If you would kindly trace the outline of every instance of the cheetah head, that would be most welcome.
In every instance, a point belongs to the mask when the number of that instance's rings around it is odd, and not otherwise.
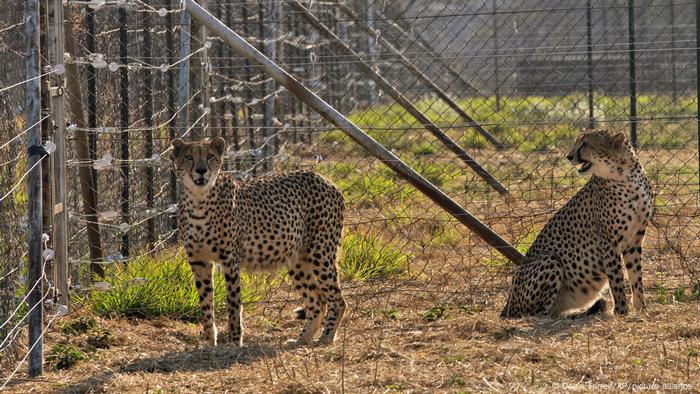
[[[211,140],[207,139],[195,142],[185,142],[178,138],[174,139],[171,143],[171,157],[177,175],[186,190],[197,193],[208,190],[215,183],[220,171],[223,160],[223,156],[226,149],[226,143],[224,139],[220,137],[216,137]]]
[[[605,179],[616,180],[624,180],[626,175],[636,163],[636,157],[632,147],[627,141],[626,136],[622,133],[612,134],[606,130],[595,130],[591,131],[587,131],[579,135],[574,144],[567,154],[566,158],[576,166],[580,166],[577,173],[584,175],[589,173]]]

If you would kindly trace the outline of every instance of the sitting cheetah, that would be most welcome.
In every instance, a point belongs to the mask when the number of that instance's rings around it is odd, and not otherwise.
[[[509,298],[501,314],[502,319],[532,315],[564,316],[587,309],[599,300],[606,285],[612,289],[615,314],[627,315],[628,307],[624,290],[623,260],[632,291],[632,305],[638,310],[644,307],[641,258],[645,230],[653,211],[653,194],[645,173],[631,145],[622,133],[612,135],[605,130],[585,132],[579,136],[566,157],[575,165],[581,165],[578,174],[593,174],[592,178],[546,225],[538,236],[515,273]],[[597,306],[607,309],[601,299]]]
[[[203,337],[210,345],[215,346],[217,342],[217,333],[214,320],[212,272],[213,263],[221,263],[227,285],[227,299],[229,314],[228,341],[242,347],[242,339],[240,267],[250,270],[273,270],[284,265],[295,288],[301,291],[306,306],[297,312],[299,319],[305,319],[305,325],[296,344],[309,344],[323,323],[324,329],[318,343],[332,343],[343,317],[346,305],[340,290],[335,259],[341,236],[344,213],[344,202],[341,194],[335,186],[321,176],[311,172],[301,171],[238,182],[220,171],[226,146],[225,139],[218,137],[211,140],[187,143],[178,138],[172,141],[172,158],[178,178],[184,188],[178,209],[179,232],[184,241],[188,261],[193,272],[203,314]]]

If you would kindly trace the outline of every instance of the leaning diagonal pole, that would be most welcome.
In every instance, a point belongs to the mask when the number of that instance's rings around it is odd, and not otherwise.
[[[352,63],[365,73],[369,77],[385,92],[390,96],[402,107],[416,119],[429,131],[449,149],[454,153],[492,187],[501,194],[508,194],[507,189],[487,171],[470,155],[427,117],[383,77],[367,62],[358,54],[342,41],[325,25],[300,3],[295,0],[289,3],[295,11],[302,15],[321,35],[328,39],[346,55],[352,59]]]
[[[425,74],[414,65],[399,49],[395,47],[385,38],[381,34],[377,34],[372,28],[363,21],[347,6],[343,4],[338,4],[339,8],[362,29],[369,34],[374,35],[378,38],[378,42],[386,48],[397,57],[400,63],[409,70],[466,122],[468,127],[472,127],[498,149],[502,149],[503,145],[488,131],[478,122],[475,120],[450,97],[434,82]]]
[[[211,33],[218,36],[239,55],[261,65],[264,72],[286,88],[293,94],[318,113],[352,138],[359,144],[419,190],[510,260],[517,264],[522,261],[523,255],[505,240],[463,208],[380,144],[355,125],[298,81],[200,6],[193,0],[183,0],[184,9],[201,23],[209,28]]]

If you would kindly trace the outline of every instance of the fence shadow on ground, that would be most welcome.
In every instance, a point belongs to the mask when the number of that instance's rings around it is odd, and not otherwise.
[[[234,365],[249,364],[262,359],[271,358],[286,350],[286,348],[268,344],[249,343],[240,348],[225,343],[215,348],[193,347],[137,359],[118,369],[110,370],[98,375],[87,376],[85,379],[60,388],[55,392],[63,394],[87,392],[93,390],[97,387],[102,387],[108,382],[120,374],[143,373],[201,372],[227,369]]]
[[[247,364],[265,358],[270,358],[287,349],[267,344],[249,343],[240,348],[229,344],[223,344],[213,348],[198,347],[179,350],[137,360],[122,368],[122,372],[159,372],[188,371],[204,371],[226,369],[235,364]]]

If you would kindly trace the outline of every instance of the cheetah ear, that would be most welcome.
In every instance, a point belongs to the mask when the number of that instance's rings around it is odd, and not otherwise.
[[[226,141],[221,137],[216,137],[211,140],[210,145],[219,155],[223,155],[226,150]]]
[[[620,132],[613,136],[612,141],[612,145],[615,149],[619,149],[623,146],[626,141],[626,137],[624,133]]]
[[[171,155],[171,159],[175,159],[180,153],[185,144],[184,143],[181,138],[176,138],[171,141],[171,150],[172,148]]]

